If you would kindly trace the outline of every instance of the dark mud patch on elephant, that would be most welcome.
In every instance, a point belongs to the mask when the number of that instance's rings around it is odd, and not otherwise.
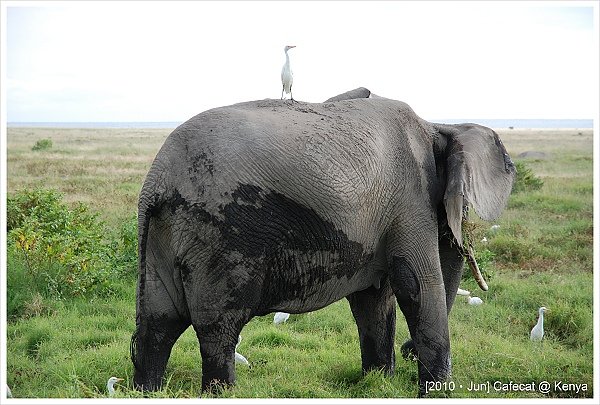
[[[224,206],[221,212],[225,218],[220,227],[227,250],[237,250],[246,257],[271,256],[286,251],[314,252],[321,251],[337,251],[346,259],[350,259],[348,255],[350,251],[362,253],[362,245],[349,239],[343,232],[337,229],[332,223],[321,218],[316,212],[277,192],[266,191],[259,187],[250,185],[240,185],[232,194],[233,202]]]
[[[214,172],[214,163],[211,158],[210,159],[204,151],[191,159],[191,165],[188,170],[190,174],[194,174],[197,175],[202,173],[205,171],[209,173],[212,176]]]
[[[225,220],[218,226],[223,237],[224,251],[236,251],[242,254],[249,267],[260,268],[259,272],[266,270],[266,275],[264,281],[262,305],[270,305],[285,299],[306,299],[311,294],[310,290],[323,285],[330,279],[348,279],[355,275],[364,261],[370,259],[373,255],[365,255],[361,244],[348,239],[347,235],[330,222],[322,218],[313,210],[298,203],[282,194],[251,185],[240,185],[232,194],[233,202],[224,206],[221,212]]]
[[[198,228],[198,238],[202,238],[200,230],[205,224],[216,228],[220,237],[207,262],[206,276],[216,281],[225,275],[242,274],[233,284],[228,282],[230,306],[244,306],[249,299],[266,308],[284,301],[303,301],[316,294],[327,294],[326,282],[346,282],[356,275],[364,263],[373,259],[373,253],[364,251],[362,244],[348,239],[347,235],[332,223],[322,218],[312,209],[301,204],[282,194],[253,185],[241,184],[231,192],[232,201],[220,207],[218,214],[214,216],[205,209],[206,203],[190,203],[178,193],[172,196],[170,203],[171,212],[185,215],[186,221],[203,223]],[[320,302],[325,297],[316,297]],[[232,263],[232,257],[237,259]]]

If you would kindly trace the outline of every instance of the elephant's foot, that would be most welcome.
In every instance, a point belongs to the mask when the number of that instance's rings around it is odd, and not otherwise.
[[[228,382],[215,378],[211,380],[204,377],[202,379],[202,393],[205,394],[217,396],[220,396],[223,391],[235,385],[235,382]]]
[[[217,395],[225,389],[229,388],[235,384],[235,374],[233,364],[228,363],[218,366],[208,361],[208,365],[204,366],[205,361],[203,359],[202,376],[202,392]]]
[[[447,381],[450,377],[451,373],[451,364],[449,356],[449,352],[442,350],[438,350],[436,354],[432,355],[417,356],[419,380],[419,397],[429,396],[432,387],[434,387],[436,383]],[[443,397],[447,396],[448,392],[435,390],[435,395],[436,397],[440,395]],[[431,349],[421,346],[421,350],[418,350],[420,353],[422,349],[426,353]]]
[[[165,322],[165,325],[159,325],[156,323],[152,323],[150,319],[145,319],[136,329],[131,339],[130,350],[130,354],[134,367],[134,389],[141,391],[156,391],[162,388],[164,372],[174,343],[187,327],[189,323],[185,321],[175,321]]]

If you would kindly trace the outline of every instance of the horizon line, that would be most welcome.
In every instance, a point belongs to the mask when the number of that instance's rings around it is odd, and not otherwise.
[[[190,118],[182,120],[56,120],[50,121],[46,120],[16,121],[6,121],[6,124],[38,123],[162,123],[185,122]],[[551,121],[593,121],[594,117],[586,118],[542,118],[538,117],[526,118],[478,118],[474,117],[468,118],[461,118],[441,117],[443,118],[427,119],[428,121],[443,120],[487,120],[485,121],[501,120],[505,121],[509,120],[522,121],[528,120]]]

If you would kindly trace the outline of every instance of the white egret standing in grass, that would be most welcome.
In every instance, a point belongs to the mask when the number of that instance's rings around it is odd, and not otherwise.
[[[239,335],[238,338],[238,342],[235,347],[235,362],[247,365],[249,365],[249,363],[247,359],[244,356],[237,352],[237,349],[240,344],[242,337],[241,339],[241,335]]]
[[[294,102],[292,92],[293,78],[293,74],[290,65],[290,61],[288,53],[289,50],[296,46],[291,46],[287,45],[289,46],[285,46],[284,50],[286,58],[286,61],[282,68],[281,74],[282,88],[282,92],[281,99],[284,99],[284,94],[290,94],[291,101]]]
[[[544,313],[549,311],[550,310],[545,307],[540,307],[538,311],[539,315],[538,321],[537,323],[532,329],[530,333],[530,340],[535,341],[540,341],[543,339],[544,333],[544,328],[543,324],[544,320]]]
[[[470,296],[471,293],[469,291],[459,288],[458,287],[457,294],[457,295],[466,296]]]
[[[289,313],[281,312],[276,312],[274,316],[273,322],[274,324],[278,324],[286,322],[290,315]]]
[[[115,383],[123,381],[123,378],[111,377],[108,379],[107,386],[108,393],[110,397],[114,396],[115,392],[114,385]]]

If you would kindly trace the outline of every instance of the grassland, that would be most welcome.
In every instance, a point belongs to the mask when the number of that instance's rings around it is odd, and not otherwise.
[[[454,386],[431,395],[470,398],[593,397],[593,227],[592,132],[588,130],[532,131],[507,130],[499,132],[514,160],[521,151],[544,151],[546,158],[523,160],[544,182],[542,189],[512,195],[507,209],[499,221],[500,232],[486,233],[489,243],[476,245],[493,253],[493,260],[487,265],[489,292],[480,292],[470,277],[461,285],[483,299],[483,306],[470,306],[459,296],[450,317]],[[126,379],[118,388],[118,398],[139,398],[143,396],[132,389],[132,367],[129,357],[129,340],[135,324],[135,267],[131,267],[123,276],[112,281],[117,287],[109,295],[57,298],[27,281],[28,268],[21,255],[8,251],[8,291],[23,296],[19,311],[8,315],[7,336],[7,381],[15,397],[42,398],[73,397],[77,398],[106,397],[105,383],[112,374]],[[239,351],[249,359],[251,367],[237,365],[238,385],[221,393],[221,397],[330,397],[403,398],[416,396],[416,363],[401,360],[399,346],[409,337],[406,325],[399,310],[396,337],[397,371],[392,379],[375,372],[362,376],[357,333],[347,302],[343,300],[321,310],[303,315],[292,315],[286,324],[274,326],[271,315],[254,319],[245,327]],[[169,130],[8,128],[8,194],[24,189],[53,188],[63,192],[67,203],[84,202],[106,222],[107,229],[116,229],[135,215],[137,195],[147,169]],[[165,387],[150,397],[198,397],[200,389],[201,362],[196,337],[190,328],[176,343],[167,370]],[[529,331],[536,321],[538,307],[544,305],[553,310],[546,318],[546,337],[539,345],[529,341]],[[535,383],[535,391],[495,391],[492,385],[496,382]],[[52,139],[52,148],[32,152],[32,148],[40,139]],[[471,382],[478,384],[490,381],[491,391],[468,391]],[[557,381],[588,386],[564,390],[554,385]],[[551,382],[550,392],[540,393],[539,382]]]
[[[67,201],[73,202],[80,201],[90,205],[93,210],[99,212],[104,220],[112,224],[117,224],[135,212],[137,205],[137,196],[145,175],[153,159],[170,130],[162,129],[93,129],[9,128],[7,141],[8,191],[43,187],[56,189],[63,193]],[[30,150],[40,139],[51,139],[53,144],[52,149],[37,152]]]

